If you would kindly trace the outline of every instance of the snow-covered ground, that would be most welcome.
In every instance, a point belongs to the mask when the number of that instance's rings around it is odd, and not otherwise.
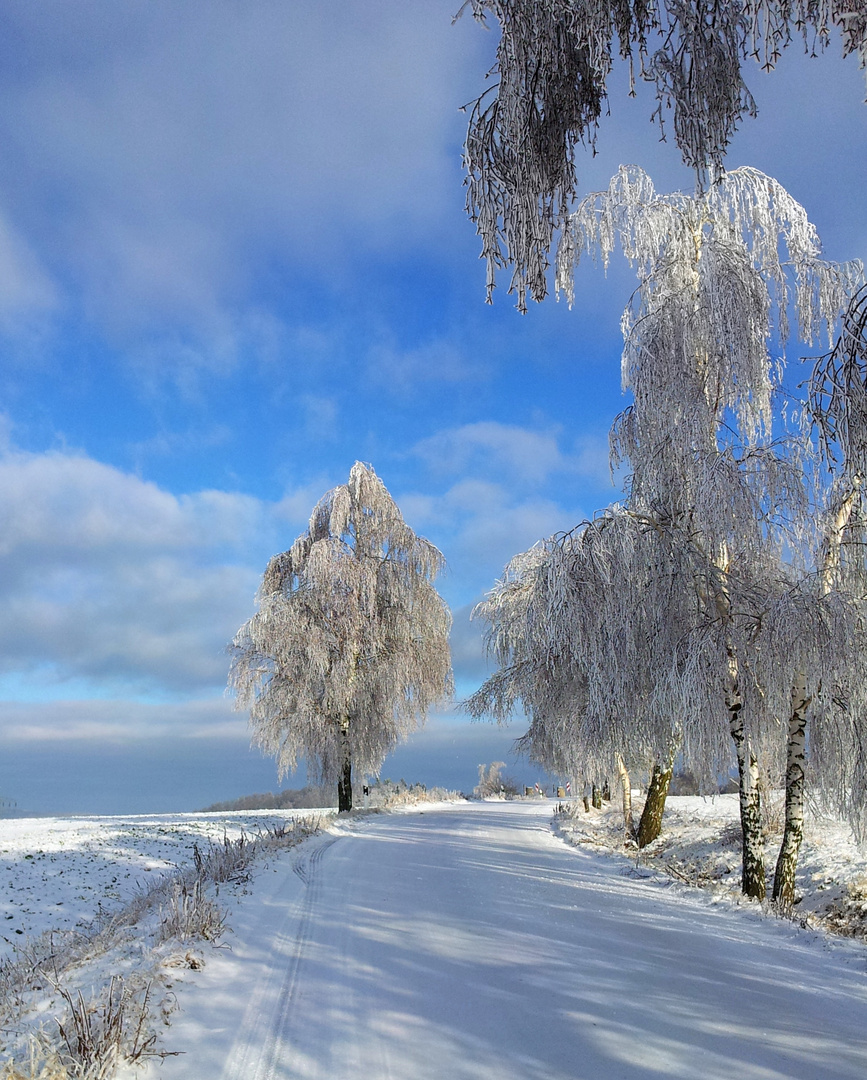
[[[668,798],[661,836],[639,854],[625,845],[622,811],[618,799],[586,814],[579,799],[568,804],[571,814],[558,820],[558,829],[572,843],[599,848],[622,856],[639,869],[655,870],[710,892],[717,899],[725,898],[738,905],[751,905],[740,894],[741,842],[737,793],[710,797],[682,796]],[[831,816],[808,808],[796,882],[797,896],[791,916],[815,928],[867,938],[867,853],[856,845],[850,828]],[[766,864],[769,892],[781,839],[783,798],[780,791],[766,799]]]
[[[867,1072],[867,953],[860,943],[842,942],[751,910],[741,911],[658,875],[646,881],[632,864],[583,847],[568,847],[551,829],[552,804],[541,802],[455,804],[346,823],[272,862],[234,909],[231,950],[214,950],[203,970],[183,970],[176,988],[179,1011],[165,1042],[184,1056],[147,1066],[142,1080],[330,1080],[335,1076],[363,1076],[372,1080],[576,1080],[580,1078],[716,1080],[861,1080]]]
[[[737,899],[736,800],[670,799],[664,835],[641,860],[609,850],[621,843],[616,805],[584,815],[552,829],[552,800],[436,805],[330,823],[326,832],[261,862],[240,882],[219,891],[231,929],[220,945],[166,943],[161,952],[131,936],[81,965],[79,986],[117,971],[130,980],[137,964],[153,964],[169,1027],[161,1026],[160,1046],[179,1055],[122,1072],[123,1080],[315,1080],[355,1074],[373,1080],[572,1080],[603,1075],[613,1080],[651,1080],[662,1076],[692,1080],[846,1080],[867,1075],[867,949],[862,942],[818,933],[815,919],[781,920]],[[228,814],[0,821],[0,879],[7,951],[46,929],[68,927],[137,896],[159,875],[191,861],[194,847],[287,820],[286,814],[262,811]],[[811,889],[798,911],[818,910],[811,897],[843,896],[865,874],[865,860],[840,826],[818,818],[810,824],[800,884]],[[39,1016],[48,1023],[61,1003],[48,988]],[[686,886],[685,878],[712,884],[710,893]]]
[[[321,812],[330,816],[333,811],[290,810],[110,817],[0,819],[0,960],[26,937],[36,937],[45,931],[70,929],[94,919],[100,906],[112,911],[151,885],[154,872],[162,873],[192,862],[194,846],[236,838],[243,832],[250,835],[293,817],[304,819]]]

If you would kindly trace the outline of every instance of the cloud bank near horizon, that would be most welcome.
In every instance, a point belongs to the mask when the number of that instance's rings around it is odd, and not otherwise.
[[[219,698],[225,684],[228,641],[253,610],[253,597],[268,557],[291,544],[323,491],[345,477],[333,477],[318,490],[306,485],[269,502],[236,492],[207,489],[177,496],[152,482],[77,452],[28,453],[9,447],[0,457],[0,499],[5,511],[5,528],[0,541],[0,695],[8,699],[2,724],[7,736],[17,726],[19,738],[50,738],[63,733],[94,740],[132,729],[158,733],[239,733]],[[563,451],[560,433],[540,432],[489,422],[422,440],[411,453],[431,460],[439,490],[423,494],[394,492],[410,525],[442,547],[451,565],[440,586],[455,606],[455,667],[462,687],[483,679],[486,670],[480,625],[468,623],[471,604],[494,581],[511,555],[546,535],[574,524],[577,512],[537,492],[540,483],[555,487],[565,468],[582,474],[584,458]],[[479,443],[484,453],[472,463],[462,458],[465,443],[473,455]],[[23,706],[45,704],[41,712]]]

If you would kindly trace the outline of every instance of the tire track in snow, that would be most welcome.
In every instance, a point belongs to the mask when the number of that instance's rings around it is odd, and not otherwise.
[[[292,1004],[310,937],[314,916],[322,889],[319,868],[325,852],[339,837],[327,837],[309,853],[303,849],[300,857],[293,867],[295,874],[305,883],[303,897],[290,909],[275,935],[275,943],[289,935],[295,922],[294,942],[288,968],[281,963],[282,950],[273,948],[267,974],[260,981],[246,1009],[240,1031],[222,1074],[223,1080],[277,1080],[278,1059],[288,1044],[291,1024]]]

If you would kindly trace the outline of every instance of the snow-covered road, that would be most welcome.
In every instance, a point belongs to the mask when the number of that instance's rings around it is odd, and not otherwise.
[[[627,1080],[666,1077],[688,1080],[843,1080],[867,1075],[867,957],[863,950],[831,947],[785,923],[709,904],[706,898],[631,877],[623,864],[565,844],[550,831],[550,803],[483,803],[431,809],[356,821],[314,839],[270,864],[232,915],[231,949],[212,953],[203,972],[190,972],[177,988],[180,1008],[164,1045],[184,1054],[148,1067],[147,1080],[387,1080]]]

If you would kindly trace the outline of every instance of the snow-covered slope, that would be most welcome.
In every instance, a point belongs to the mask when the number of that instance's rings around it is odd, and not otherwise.
[[[755,907],[740,892],[741,838],[737,793],[710,797],[682,796],[668,798],[661,836],[639,854],[632,845],[624,845],[623,815],[616,800],[586,814],[579,800],[567,804],[572,812],[558,818],[557,827],[570,842],[619,853],[641,869],[659,871],[683,882],[699,886],[717,899]],[[857,847],[850,828],[817,807],[809,807],[805,816],[804,833],[796,880],[796,901],[790,916],[811,926],[867,938],[867,853]],[[766,866],[769,890],[780,844],[783,824],[783,792],[766,794]]]

